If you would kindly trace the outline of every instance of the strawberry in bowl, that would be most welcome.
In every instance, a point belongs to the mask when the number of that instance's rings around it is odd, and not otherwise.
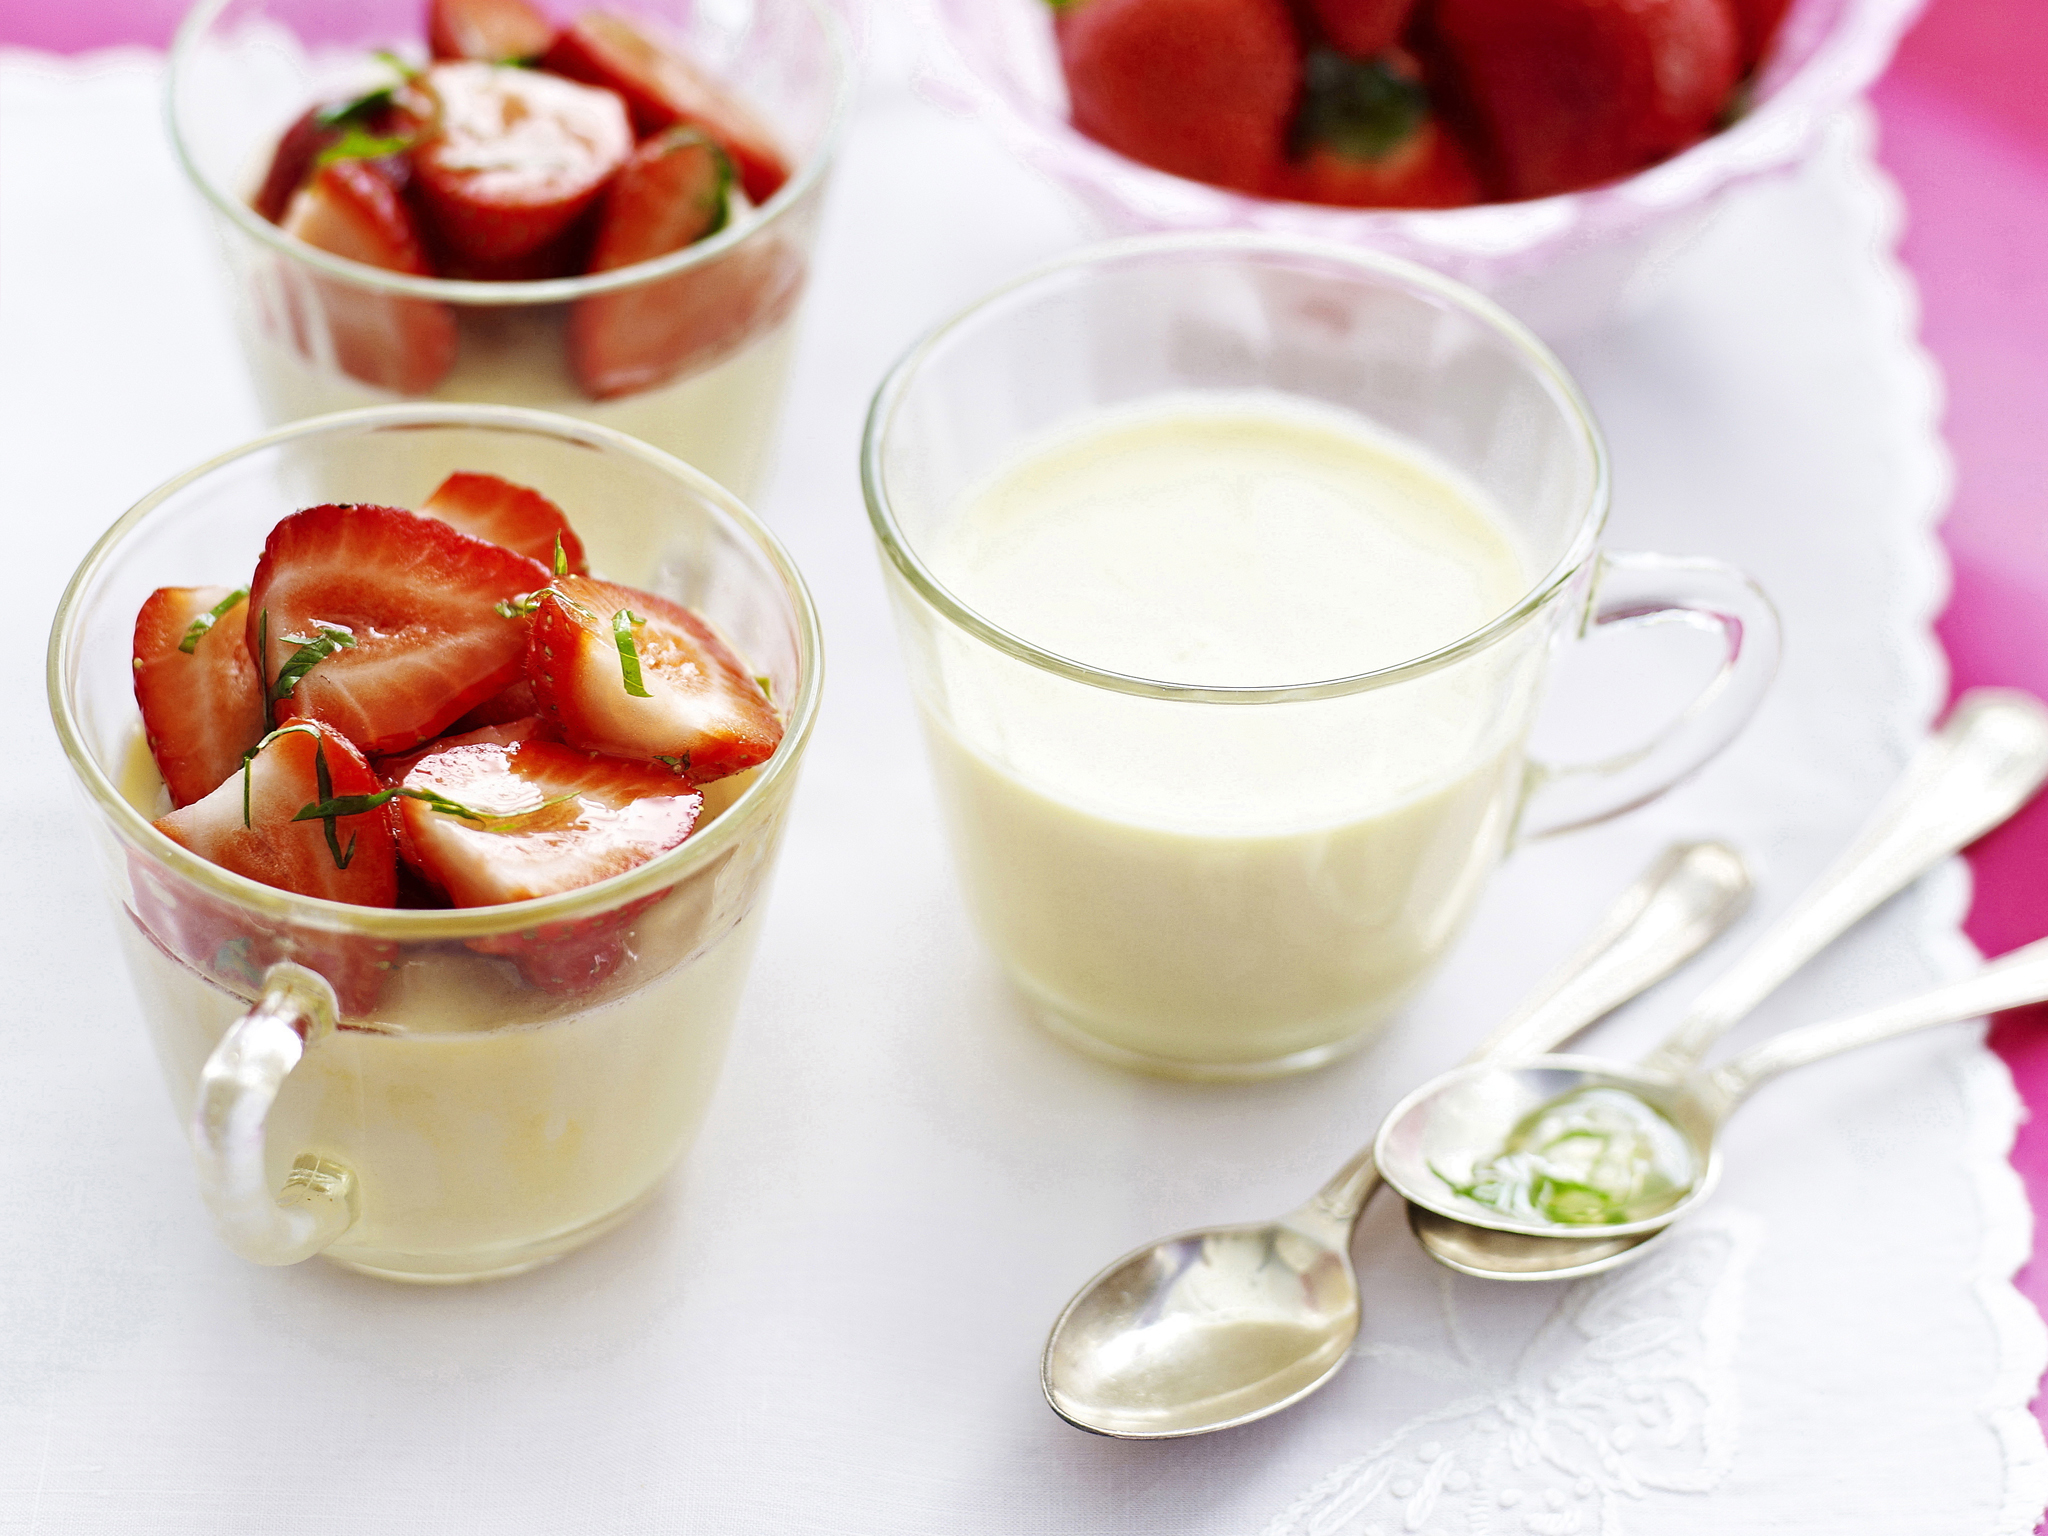
[[[144,601],[135,625],[134,684],[148,751],[173,808],[152,822],[158,832],[214,865],[291,894],[371,908],[496,906],[562,895],[625,873],[683,844],[703,819],[706,786],[764,765],[781,744],[785,724],[758,678],[704,616],[657,594],[578,575],[584,548],[563,511],[535,489],[467,470],[449,476],[414,509],[334,502],[287,514],[270,531],[246,587],[159,588]],[[476,952],[505,958],[531,985],[562,994],[594,988],[619,969],[634,919],[664,891],[572,924],[469,942]],[[237,967],[274,953],[259,931],[225,936],[209,921],[196,951],[176,921],[158,938],[203,970],[227,949]],[[369,943],[347,969],[346,1007],[375,1008],[379,947]],[[471,728],[473,712],[509,699],[532,709],[523,717]]]
[[[764,474],[829,159],[845,106],[847,61],[838,26],[820,0],[766,0],[738,25],[674,0],[609,10],[605,1],[423,0],[417,31],[401,36],[338,4],[330,15],[282,0],[205,0],[188,21],[172,58],[169,117],[180,156],[217,217],[232,276],[239,330],[264,413],[274,422],[410,397],[539,406],[611,425],[656,444],[748,494]]]
[[[1875,78],[1916,9],[1915,0],[934,0],[949,46],[952,85],[1022,160],[1067,186],[1112,234],[1243,229],[1354,244],[1422,262],[1503,301],[1539,329],[1560,332],[1598,323],[1646,298],[1730,189],[1803,159],[1824,125]],[[1283,107],[1271,84],[1257,97],[1258,121],[1234,139],[1239,159],[1217,163],[1213,125],[1175,125],[1172,105],[1222,57],[1243,63],[1243,78],[1215,90],[1250,123],[1256,82],[1296,82]],[[1173,47],[1145,44],[1149,28],[1166,28]]]

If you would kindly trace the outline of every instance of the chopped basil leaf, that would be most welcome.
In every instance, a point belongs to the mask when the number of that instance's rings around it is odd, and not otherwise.
[[[283,701],[311,668],[339,650],[356,644],[354,636],[345,629],[321,624],[317,636],[285,635],[282,640],[299,647],[279,671],[275,686],[270,695],[272,701]]]
[[[182,639],[178,648],[181,653],[193,654],[201,639],[213,628],[216,623],[249,595],[247,587],[235,590],[206,613],[194,618]]]
[[[631,628],[637,624],[643,624],[647,621],[624,608],[614,613],[612,627],[621,663],[625,691],[630,697],[651,698],[642,681],[640,662]]]

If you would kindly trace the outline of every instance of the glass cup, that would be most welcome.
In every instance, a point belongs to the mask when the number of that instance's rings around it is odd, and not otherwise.
[[[1081,252],[1000,289],[920,341],[887,377],[872,404],[863,449],[864,489],[959,871],[977,927],[1042,1021],[1070,1043],[1122,1064],[1187,1077],[1250,1077],[1312,1067],[1363,1041],[1419,988],[1457,935],[1494,863],[1515,843],[1600,820],[1651,799],[1720,751],[1752,713],[1775,667],[1778,629],[1768,600],[1740,574],[1716,562],[1598,551],[1608,500],[1607,457],[1584,400],[1553,356],[1510,316],[1454,282],[1395,259],[1274,235],[1139,238]],[[1352,676],[1333,665],[1257,687],[1147,678],[1008,629],[962,597],[961,511],[993,478],[1106,411],[1245,394],[1290,409],[1335,413],[1470,485],[1520,546],[1533,581],[1488,621],[1448,645]],[[1524,747],[1554,652],[1592,628],[1675,620],[1709,629],[1725,643],[1724,665],[1688,710],[1637,749],[1602,763],[1566,766],[1532,761]]]
[[[381,49],[414,61],[423,56],[420,0],[200,0],[181,28],[169,62],[168,113],[174,148],[211,208],[227,262],[236,321],[261,412],[272,423],[412,398],[509,404],[559,411],[637,436],[694,465],[746,498],[757,494],[767,470],[830,159],[851,98],[850,57],[839,22],[818,0],[618,0],[603,8],[643,19],[676,38],[759,113],[792,155],[793,175],[757,212],[716,235],[658,260],[595,275],[540,281],[484,282],[409,276],[361,264],[303,244],[249,206],[282,131],[311,106],[389,86],[393,72],[373,56]],[[575,326],[601,319],[616,328],[622,307],[644,334],[663,333],[640,370],[592,382],[608,394],[594,398],[571,367],[568,343]]]
[[[760,924],[759,912],[819,697],[817,620],[801,579],[777,541],[729,492],[673,458],[610,430],[512,408],[410,405],[339,415],[290,426],[200,466],[149,495],[111,528],[76,572],[57,611],[48,661],[54,723],[81,788],[116,903],[122,948],[178,1112],[189,1124],[203,1194],[228,1245],[256,1263],[291,1264],[318,1252],[351,1268],[404,1280],[455,1281],[518,1273],[607,1231],[649,1194],[696,1134],[709,1102]],[[272,524],[294,509],[339,500],[413,506],[456,469],[493,472],[540,489],[569,513],[596,572],[697,608],[762,675],[785,712],[786,738],[764,766],[707,786],[703,821],[686,842],[631,871],[586,888],[510,906],[435,910],[375,909],[304,897],[259,884],[195,856],[150,825],[168,806],[142,736],[129,661],[136,611],[157,586],[245,582]]]

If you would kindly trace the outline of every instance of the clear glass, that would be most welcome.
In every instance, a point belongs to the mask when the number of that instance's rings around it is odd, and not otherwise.
[[[795,166],[790,180],[757,213],[716,236],[661,259],[594,276],[530,282],[482,282],[408,277],[307,247],[248,206],[281,132],[310,106],[389,84],[391,72],[372,57],[378,49],[423,61],[423,12],[418,0],[202,0],[182,27],[171,57],[167,105],[172,139],[185,169],[209,204],[224,252],[238,329],[261,410],[272,424],[411,397],[517,405],[561,412],[633,434],[696,466],[744,497],[757,495],[768,468],[800,303],[813,253],[825,176],[851,99],[850,57],[837,19],[816,0],[622,0],[606,9],[643,18],[681,40],[779,135]],[[669,312],[689,315],[693,346],[675,374],[636,392],[595,400],[583,393],[566,362],[565,335],[579,305],[648,296]],[[453,336],[454,364],[424,389],[391,377],[387,353],[351,340],[400,326],[439,328]]]
[[[759,911],[817,705],[821,660],[816,618],[800,578],[779,544],[730,493],[671,457],[608,430],[508,407],[397,406],[300,423],[207,463],[148,496],[109,530],[75,575],[58,610],[48,662],[52,715],[87,805],[119,914],[124,952],[178,1112],[191,1123],[203,1190],[232,1246],[260,1262],[290,1262],[313,1251],[360,1270],[414,1280],[459,1280],[515,1272],[569,1250],[617,1222],[651,1191],[695,1135],[709,1102],[754,945]],[[129,663],[136,610],[155,587],[246,581],[270,525],[294,508],[340,500],[414,505],[453,469],[489,471],[540,489],[568,511],[598,572],[705,612],[783,701],[787,736],[767,765],[707,787],[707,820],[687,842],[633,871],[587,888],[514,906],[430,911],[363,908],[292,895],[248,880],[193,856],[149,825],[167,807],[142,742]],[[617,935],[620,964],[601,982],[568,994],[535,989],[495,947],[565,941],[600,924]]]
[[[945,81],[962,108],[981,114],[1017,157],[1071,190],[1110,234],[1238,229],[1329,240],[1416,260],[1482,290],[1546,333],[1601,323],[1640,305],[1660,291],[1679,251],[1702,232],[1729,190],[1796,164],[1808,154],[1824,128],[1878,79],[1923,0],[1795,0],[1749,93],[1749,107],[1733,124],[1663,163],[1616,182],[1544,199],[1443,210],[1346,209],[1259,198],[1173,176],[1121,156],[1072,128],[1047,5],[1041,0],[934,0],[944,42]]]
[[[865,490],[968,904],[985,938],[1047,1025],[1076,1044],[1129,1065],[1189,1076],[1248,1076],[1312,1066],[1361,1041],[1422,984],[1456,936],[1489,871],[1515,839],[1586,824],[1648,799],[1717,752],[1753,710],[1776,660],[1771,608],[1743,577],[1711,562],[1594,553],[1608,498],[1604,449],[1582,399],[1555,360],[1519,325],[1475,295],[1417,267],[1336,247],[1250,235],[1141,239],[1086,251],[998,291],[913,348],[877,393],[863,449]],[[1123,676],[999,627],[949,585],[949,532],[971,487],[1091,416],[1151,399],[1250,392],[1337,411],[1465,478],[1503,516],[1540,576],[1511,608],[1442,649],[1360,676],[1322,675],[1256,688]],[[1522,751],[1554,649],[1589,626],[1667,620],[1698,624],[1724,639],[1723,672],[1677,724],[1613,761],[1567,769],[1532,763]]]

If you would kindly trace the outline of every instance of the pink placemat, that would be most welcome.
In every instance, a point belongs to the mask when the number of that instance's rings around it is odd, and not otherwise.
[[[1942,532],[1953,561],[1954,593],[1937,630],[1952,662],[1954,690],[1982,684],[2014,685],[2048,697],[2048,519],[2042,516],[2048,477],[2048,369],[2048,275],[2038,256],[2048,245],[2048,100],[2039,89],[2040,60],[2048,56],[2048,11],[2036,0],[1936,0],[1875,94],[1882,125],[1881,158],[1904,192],[1908,218],[1902,254],[1920,284],[1925,342],[1943,367],[1949,392],[1945,431],[1955,459],[1956,493]],[[1967,928],[1979,948],[1996,955],[2048,932],[2048,799],[1973,849],[1976,893]],[[2009,1065],[2033,1118],[2022,1125],[2012,1154],[2037,1216],[2036,1257],[2017,1283],[2048,1313],[2048,1263],[2040,1241],[2048,1190],[2048,1006],[2002,1016],[1991,1041]]]

